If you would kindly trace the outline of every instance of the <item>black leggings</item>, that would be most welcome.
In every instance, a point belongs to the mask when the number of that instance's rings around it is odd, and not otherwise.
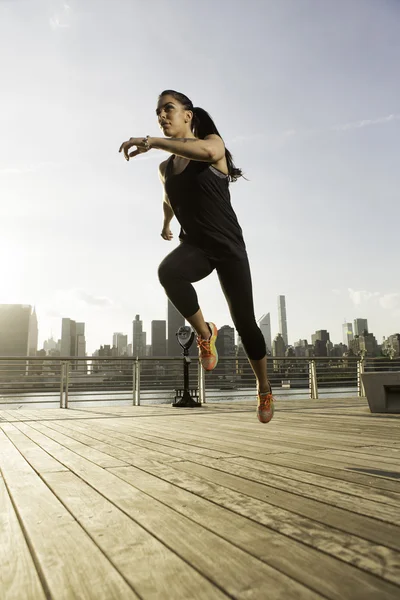
[[[194,315],[199,309],[197,295],[192,283],[204,279],[216,268],[222,289],[227,301],[233,322],[241,338],[245,350],[249,358],[253,360],[259,360],[266,356],[266,347],[263,335],[255,320],[251,276],[249,262],[246,254],[239,258],[235,256],[218,260],[212,259],[201,249],[186,243],[182,243],[163,259],[159,267],[158,273],[160,282],[164,288],[168,297],[177,309],[186,319]]]

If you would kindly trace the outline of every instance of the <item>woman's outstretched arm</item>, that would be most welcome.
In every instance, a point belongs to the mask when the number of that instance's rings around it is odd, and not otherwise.
[[[120,146],[120,152],[123,151],[126,159],[137,155],[152,149],[161,149],[181,157],[193,160],[214,163],[222,159],[225,155],[225,148],[223,140],[217,134],[212,134],[203,139],[199,139],[194,137],[184,138],[160,138],[156,137],[138,138],[131,138]],[[129,153],[129,149],[135,146],[139,149]]]

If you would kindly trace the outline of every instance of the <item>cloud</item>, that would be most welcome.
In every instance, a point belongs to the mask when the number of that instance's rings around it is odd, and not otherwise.
[[[375,119],[366,119],[358,121],[342,124],[337,125],[330,127],[330,130],[337,131],[345,131],[362,128],[374,125],[382,124],[390,122],[396,120],[400,120],[400,114],[391,114],[383,117],[379,117]]]
[[[106,297],[97,297],[82,290],[75,290],[76,296],[77,298],[86,304],[91,306],[104,307],[110,307],[114,305],[114,302],[110,299]]]
[[[400,292],[387,293],[373,292],[365,290],[354,290],[349,287],[348,291],[351,301],[357,306],[366,305],[371,303],[377,305],[387,311],[392,311],[393,316],[400,316]]]
[[[47,162],[38,163],[29,165],[15,166],[10,166],[0,167],[0,175],[16,175],[36,172],[42,169],[49,168],[53,168],[59,166],[57,163]]]
[[[388,310],[392,310],[400,308],[400,293],[390,293],[388,294],[382,295],[379,299],[379,303],[381,307]]]
[[[53,17],[49,19],[49,21],[50,27],[54,30],[61,28],[69,28],[69,24],[63,23],[61,23],[57,17]]]
[[[53,15],[49,20],[49,24],[52,29],[56,30],[70,27],[69,19],[72,12],[69,4],[63,3],[58,14]]]
[[[370,292],[366,290],[354,290],[350,288],[348,290],[350,298],[354,305],[359,306],[379,297],[381,293],[377,292]]]
[[[103,296],[98,296],[79,288],[65,290],[57,290],[46,300],[46,304],[42,308],[42,312],[49,318],[57,318],[68,317],[74,319],[83,320],[87,318],[92,314],[94,310],[119,309],[119,305],[110,298]]]

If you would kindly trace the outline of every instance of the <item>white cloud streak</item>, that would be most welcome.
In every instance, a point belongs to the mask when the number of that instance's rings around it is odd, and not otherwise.
[[[400,114],[392,114],[385,116],[374,119],[366,119],[349,123],[336,125],[329,128],[334,131],[346,131],[354,129],[358,129],[375,125],[383,124],[400,119]]]

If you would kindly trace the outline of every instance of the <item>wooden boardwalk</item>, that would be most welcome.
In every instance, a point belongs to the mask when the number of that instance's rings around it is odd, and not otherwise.
[[[365,400],[327,400],[278,401],[275,419],[268,425],[258,424],[251,404],[208,404],[200,409],[177,409],[167,406],[23,410],[0,410],[0,600],[83,599],[103,600],[148,599],[177,600],[234,598],[272,600],[315,600],[325,598],[339,600],[400,599],[400,415],[371,415]]]

